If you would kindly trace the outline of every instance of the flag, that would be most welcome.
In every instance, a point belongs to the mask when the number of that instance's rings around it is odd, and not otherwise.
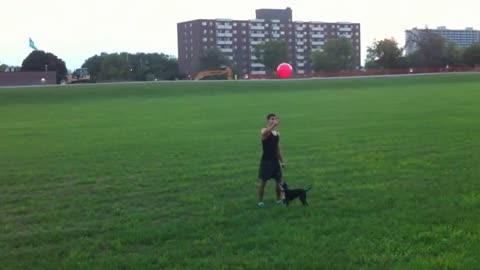
[[[37,49],[32,39],[30,37],[29,40],[29,44],[30,48],[34,49],[32,50],[37,50]]]

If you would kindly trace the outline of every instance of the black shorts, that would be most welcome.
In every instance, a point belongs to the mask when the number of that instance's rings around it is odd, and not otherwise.
[[[282,173],[279,161],[269,160],[264,160],[262,159],[260,163],[259,173],[258,176],[260,180],[266,181],[272,178],[277,179],[275,180],[280,181],[282,177]]]

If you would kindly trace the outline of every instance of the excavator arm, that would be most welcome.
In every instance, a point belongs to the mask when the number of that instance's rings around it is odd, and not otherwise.
[[[233,78],[233,72],[231,68],[229,67],[227,67],[223,70],[208,70],[199,72],[194,78],[194,80],[200,80],[204,78],[212,76],[225,75],[228,80],[232,80]]]

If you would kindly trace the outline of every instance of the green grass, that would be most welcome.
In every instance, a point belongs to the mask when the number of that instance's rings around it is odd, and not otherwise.
[[[396,78],[343,80],[141,84],[12,89],[0,89],[0,269],[343,269],[478,269],[480,244],[480,74]],[[265,123],[264,116],[272,111],[281,116],[282,143],[288,166],[283,172],[292,187],[314,186],[309,195],[310,207],[303,207],[297,201],[288,208],[274,206],[274,184],[267,184],[265,209],[256,208],[257,173],[261,148],[259,133]]]

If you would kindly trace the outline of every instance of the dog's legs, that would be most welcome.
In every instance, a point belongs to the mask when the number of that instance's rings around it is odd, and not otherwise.
[[[308,206],[308,204],[306,200],[306,193],[302,193],[304,194],[301,194],[299,198],[304,206]]]

